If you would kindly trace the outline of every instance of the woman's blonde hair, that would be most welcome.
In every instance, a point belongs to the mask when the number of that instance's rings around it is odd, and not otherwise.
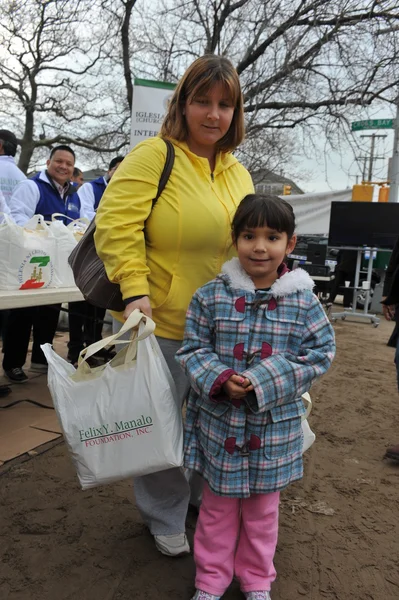
[[[237,72],[232,64],[227,58],[215,55],[206,55],[195,60],[188,68],[179,82],[171,99],[160,132],[161,137],[171,138],[181,141],[186,141],[188,137],[188,131],[184,111],[186,101],[191,102],[196,97],[207,93],[215,83],[221,82],[229,92],[234,109],[233,118],[228,132],[217,142],[216,147],[218,151],[229,152],[233,151],[244,140],[244,121],[243,98],[240,82]]]

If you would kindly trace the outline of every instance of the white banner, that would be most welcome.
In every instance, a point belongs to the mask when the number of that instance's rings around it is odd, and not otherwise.
[[[140,142],[150,137],[154,137],[159,133],[164,116],[167,109],[168,103],[173,93],[175,86],[174,84],[139,79],[135,79],[133,95],[132,117],[130,146],[132,148]]]
[[[352,193],[352,188],[340,191],[279,196],[290,203],[294,210],[296,221],[296,233],[302,235],[306,234],[311,235],[328,235],[329,229],[331,206],[331,201],[351,201]]]

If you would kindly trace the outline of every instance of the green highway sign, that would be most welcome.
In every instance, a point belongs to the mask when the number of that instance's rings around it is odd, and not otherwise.
[[[376,119],[372,120],[356,121],[351,123],[351,130],[356,131],[372,129],[390,129],[394,128],[394,124],[393,119]]]

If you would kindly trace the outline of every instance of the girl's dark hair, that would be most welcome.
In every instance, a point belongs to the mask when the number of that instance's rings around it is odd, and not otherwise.
[[[266,226],[281,233],[286,232],[289,240],[294,235],[295,227],[295,216],[291,205],[286,201],[277,196],[265,194],[248,194],[240,203],[234,216],[232,224],[232,229],[234,241],[236,242],[241,232],[248,228],[262,227]]]

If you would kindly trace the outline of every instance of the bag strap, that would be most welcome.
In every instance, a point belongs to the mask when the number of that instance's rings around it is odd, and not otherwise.
[[[153,200],[152,207],[153,208],[164,190],[169,179],[171,172],[173,168],[175,157],[175,152],[173,144],[168,140],[164,139],[167,149],[167,153],[165,163],[160,179],[157,194]]]

